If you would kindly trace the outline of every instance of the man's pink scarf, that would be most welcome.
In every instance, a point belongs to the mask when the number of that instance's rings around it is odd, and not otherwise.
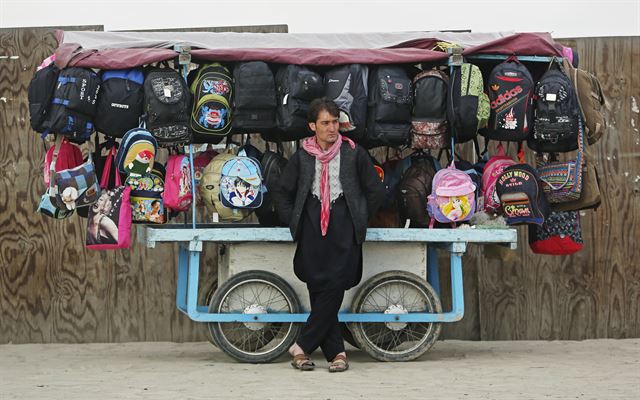
[[[309,137],[303,140],[303,149],[322,163],[322,170],[320,184],[320,192],[321,208],[320,223],[322,236],[326,236],[329,224],[330,206],[330,193],[328,163],[337,155],[341,148],[342,140],[347,141],[354,150],[356,144],[349,138],[338,135],[338,139],[333,144],[326,152],[320,147],[316,140],[315,136]]]

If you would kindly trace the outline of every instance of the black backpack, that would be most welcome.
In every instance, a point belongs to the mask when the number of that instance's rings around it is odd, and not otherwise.
[[[144,84],[144,111],[147,124],[146,127],[156,139],[159,146],[170,147],[190,143],[192,135],[189,125],[192,98],[186,83],[181,75],[176,71],[170,68],[151,67],[146,72]]]
[[[489,97],[491,111],[487,128],[479,132],[487,139],[518,142],[527,139],[530,133],[533,113],[532,101],[534,82],[527,68],[514,58],[510,58],[506,61],[497,65],[491,72],[487,81],[486,90]]]
[[[449,82],[449,89],[447,93],[447,117],[451,133],[454,138],[456,143],[463,143],[477,138],[478,129],[485,127],[489,116],[489,101],[487,96],[484,92],[484,87],[482,74],[479,68],[475,65],[468,63],[464,63],[459,67],[453,68]]]
[[[190,121],[194,143],[211,143],[216,144],[222,141],[231,131],[233,116],[233,99],[234,95],[231,74],[226,67],[218,63],[213,63],[200,66],[197,70],[192,71],[189,86],[194,98]]]
[[[411,124],[412,98],[411,80],[402,67],[390,65],[380,65],[373,69],[369,77],[369,85],[366,133],[364,143],[367,148],[382,146],[400,146],[409,143]]]
[[[98,100],[95,122],[96,130],[112,137],[122,138],[128,130],[139,126],[139,118],[143,114],[144,92],[143,86],[144,76],[142,69],[135,69],[103,71],[101,75],[102,83]]]
[[[311,135],[307,122],[307,114],[310,102],[316,98],[322,97],[324,93],[323,81],[321,75],[313,71],[306,67],[297,65],[286,65],[280,67],[276,74],[276,83],[278,104],[276,117],[281,140],[298,140]]]
[[[61,70],[58,76],[56,87],[44,127],[53,133],[61,134],[68,137],[72,142],[81,143],[89,139],[94,130],[93,119],[96,112],[98,94],[100,90],[100,77],[91,69],[72,67]]]
[[[562,72],[558,70],[548,70],[541,78],[536,86],[534,99],[535,103],[535,114],[533,134],[527,141],[529,147],[535,151],[548,152],[564,152],[576,150],[578,146],[578,121],[580,114],[580,110],[573,84],[569,78]]]
[[[342,134],[359,142],[363,139],[365,130],[368,96],[367,98],[368,72],[368,67],[360,64],[351,64],[333,68],[326,73],[324,78],[325,92],[325,96],[329,99],[334,101],[340,110],[340,124],[339,129]]]
[[[263,196],[263,202],[261,206],[254,211],[260,224],[264,226],[287,226],[279,218],[273,197],[271,193],[277,185],[281,175],[288,162],[286,158],[279,152],[274,152],[267,149],[263,154],[260,161],[262,169],[262,173],[263,183],[267,189]]]
[[[277,104],[275,80],[273,73],[268,65],[263,61],[238,62],[233,70],[234,104],[233,131],[252,133],[270,131],[276,127],[276,108]]]
[[[411,119],[412,148],[433,149],[440,149],[450,146],[448,123],[447,118],[447,95],[449,82],[449,78],[443,71],[433,69],[420,72],[413,80],[413,87],[414,93],[413,100],[412,121]]]
[[[30,118],[30,123],[33,130],[39,133],[43,133],[46,129],[44,123],[48,115],[59,75],[59,70],[53,62],[50,65],[36,72],[31,81],[28,88],[28,95]]]
[[[432,190],[432,181],[436,171],[433,158],[425,154],[411,157],[411,165],[404,174],[398,188],[398,204],[401,226],[404,226],[407,219],[410,220],[410,227],[421,228],[425,228],[429,227],[430,219],[427,213],[427,198]]]

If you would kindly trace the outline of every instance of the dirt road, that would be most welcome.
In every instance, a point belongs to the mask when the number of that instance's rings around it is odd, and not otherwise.
[[[617,399],[640,400],[640,339],[624,340],[593,340],[577,342],[478,342],[454,341],[438,342],[432,350],[416,361],[404,363],[383,363],[374,361],[361,351],[350,351],[351,369],[343,374],[329,374],[319,354],[314,355],[319,368],[309,373],[292,370],[286,358],[276,363],[264,365],[241,364],[234,361],[208,343],[149,343],[58,345],[0,345],[0,399],[173,399],[483,399]]]

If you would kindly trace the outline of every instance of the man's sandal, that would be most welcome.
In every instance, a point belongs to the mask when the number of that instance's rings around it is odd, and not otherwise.
[[[291,362],[291,365],[295,368],[302,371],[309,371],[314,369],[315,365],[310,359],[308,355],[307,355],[303,353],[294,356]]]
[[[337,355],[330,364],[329,367],[329,372],[342,372],[346,371],[349,367],[346,356],[341,355]]]

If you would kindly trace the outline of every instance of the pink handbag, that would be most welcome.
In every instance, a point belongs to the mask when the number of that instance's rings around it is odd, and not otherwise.
[[[127,185],[123,186],[119,174],[115,168],[115,188],[107,189],[109,179],[116,152],[115,146],[110,151],[105,164],[100,183],[103,190],[96,203],[90,206],[88,217],[86,243],[86,248],[94,250],[109,250],[129,247],[131,240],[131,229],[132,219],[131,215],[130,194],[131,188]]]
[[[163,195],[164,206],[175,211],[187,211],[191,205],[193,196],[192,191],[191,169],[190,164],[189,157],[185,155],[171,155],[168,160],[166,167],[165,186]]]

